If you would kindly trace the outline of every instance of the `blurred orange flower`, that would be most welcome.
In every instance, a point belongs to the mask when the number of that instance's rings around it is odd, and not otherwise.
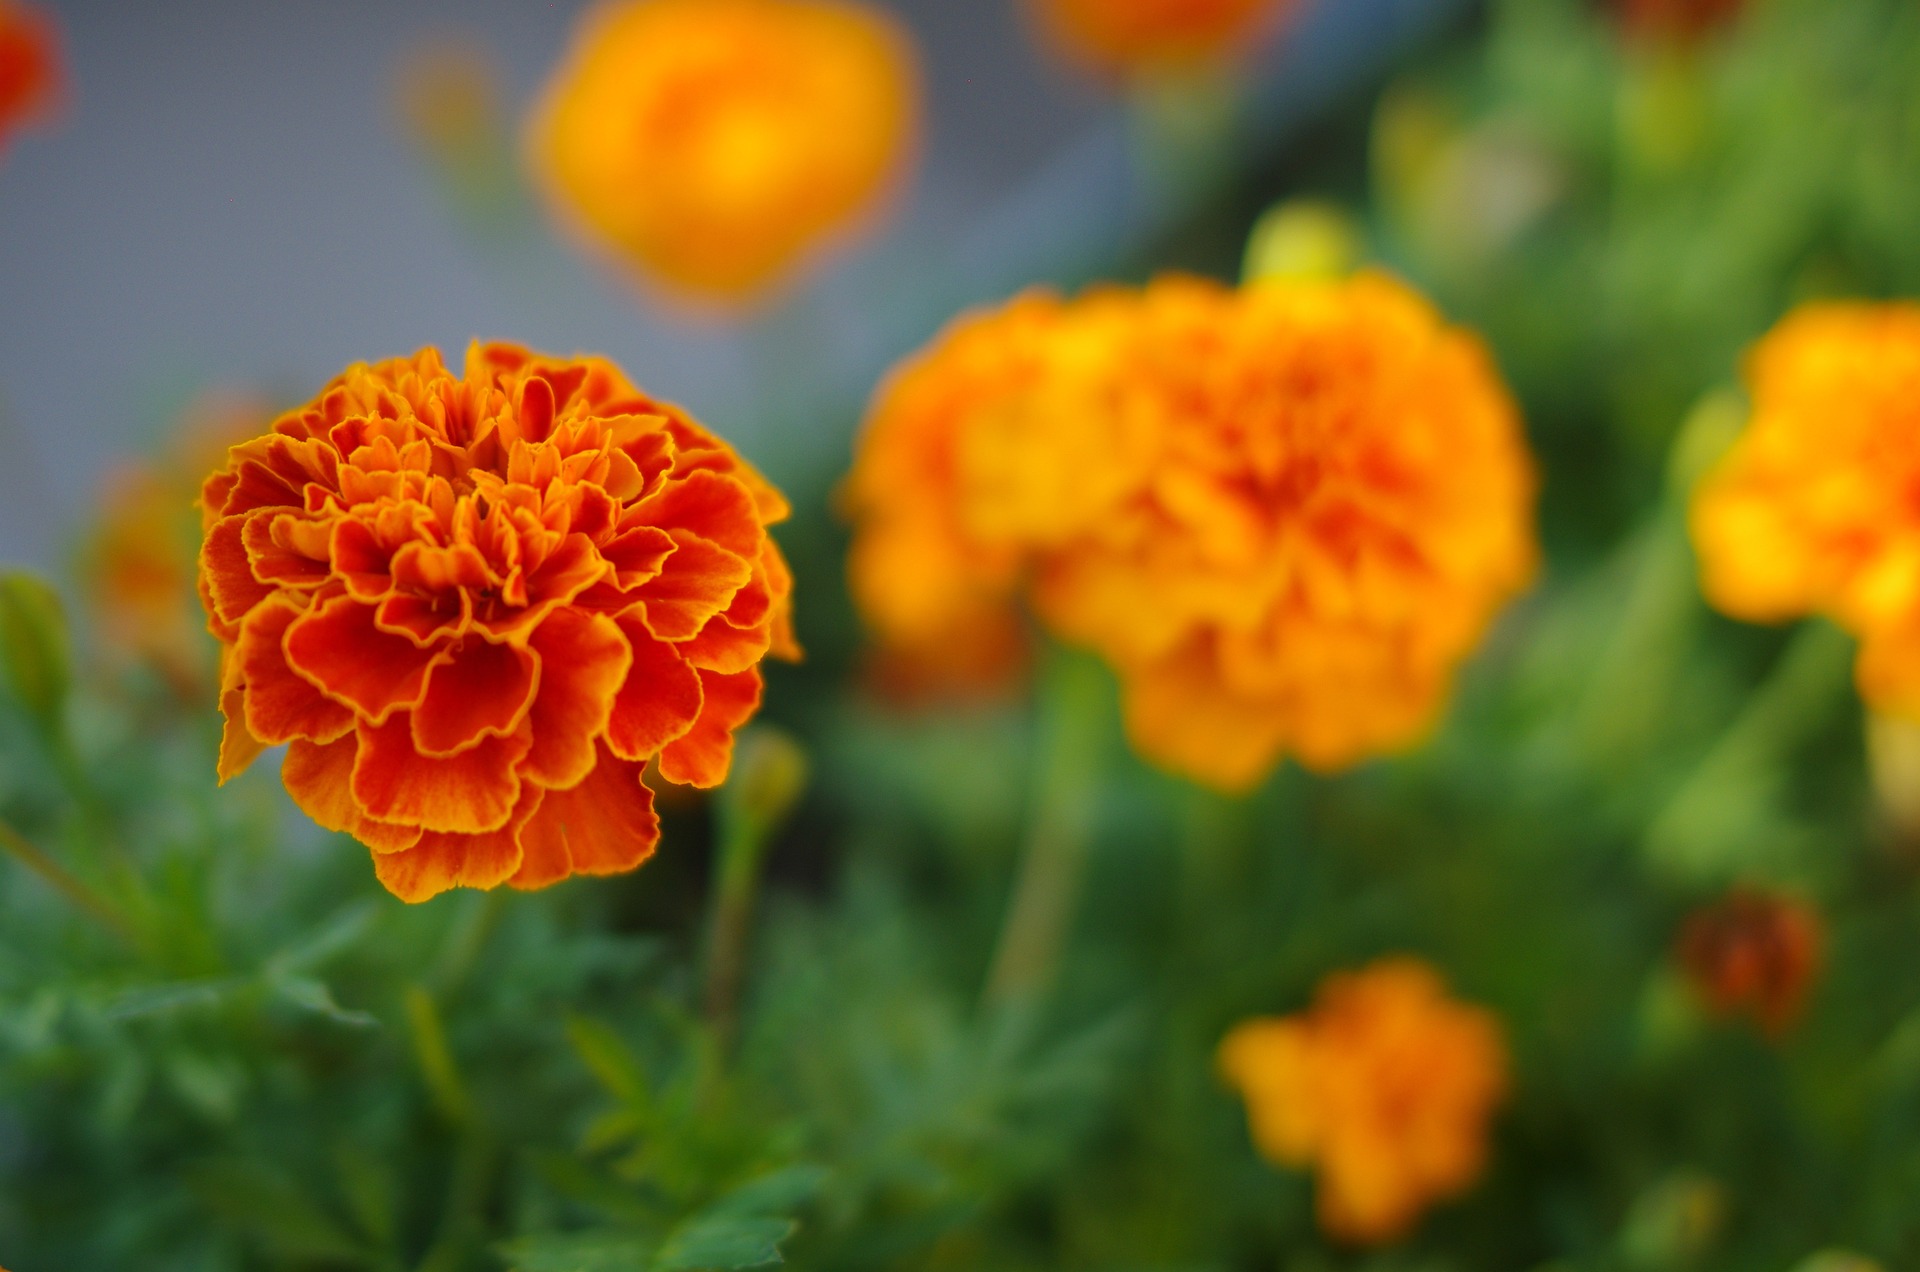
[[[1824,926],[1817,911],[1794,897],[1741,887],[1714,904],[1694,912],[1686,921],[1678,941],[1677,956],[1690,981],[1715,1014],[1748,1013],[1771,1037],[1781,1037],[1796,1023],[1821,965],[1824,947]]]
[[[746,297],[780,279],[827,236],[855,221],[902,171],[917,124],[917,83],[912,51],[905,35],[877,11],[840,0],[614,0],[588,12],[571,54],[553,78],[529,133],[531,163],[558,206],[593,238],[675,289],[721,299]]]
[[[1628,32],[1636,37],[1693,41],[1736,20],[1746,6],[1746,0],[1618,0],[1621,21]]]
[[[1070,303],[1032,295],[995,314],[967,318],[895,376],[877,399],[847,491],[858,527],[851,563],[855,599],[888,646],[972,641],[1022,590],[1057,636],[1099,652],[1120,673],[1133,743],[1153,761],[1222,789],[1249,787],[1287,753],[1325,770],[1412,743],[1438,713],[1454,668],[1533,570],[1532,469],[1515,411],[1480,343],[1443,323],[1423,299],[1382,274],[1341,281],[1273,279],[1235,291],[1196,279],[1164,278],[1141,293],[1107,288]]]
[[[44,121],[57,107],[65,85],[56,29],[50,15],[13,0],[0,0],[0,156],[4,153],[14,133],[24,126]]]
[[[1822,614],[1861,639],[1856,678],[1863,697],[1880,711],[1920,721],[1920,507],[1913,498],[1920,481],[1920,304],[1817,303],[1791,313],[1749,355],[1746,370],[1752,404],[1750,424],[1694,494],[1690,521],[1706,594],[1714,605],[1737,619],[1774,623],[1812,614]]]
[[[1299,0],[1032,0],[1041,24],[1066,51],[1100,68],[1123,73],[1171,69],[1217,60],[1256,41],[1279,26],[1297,6]]]
[[[651,854],[659,831],[641,769],[653,758],[666,781],[711,787],[726,778],[734,730],[758,709],[763,655],[797,656],[789,624],[790,574],[766,527],[788,515],[784,499],[727,446],[678,410],[647,397],[603,358],[559,359],[499,343],[470,348],[463,377],[446,370],[437,351],[348,369],[308,404],[278,418],[271,433],[241,445],[204,487],[201,589],[214,634],[224,643],[222,779],[242,770],[266,745],[289,743],[282,776],[295,801],[322,826],[351,833],[372,850],[378,878],[401,899],[419,901],[453,886],[537,888],[574,874],[629,871]]]
[[[1419,959],[1386,958],[1356,972],[1335,973],[1322,983],[1312,1009],[1296,1016],[1249,1020],[1231,1031],[1219,1046],[1220,1070],[1246,1101],[1252,1137],[1261,1154],[1277,1164],[1318,1170],[1317,1210],[1322,1228],[1335,1238],[1368,1245],[1406,1236],[1430,1204],[1462,1194],[1481,1176],[1487,1155],[1488,1122],[1506,1093],[1507,1054],[1500,1022],[1486,1010],[1451,1000],[1438,973]]]
[[[195,559],[198,537],[193,505],[206,471],[224,462],[226,447],[262,432],[273,414],[265,402],[247,395],[218,393],[201,397],[187,407],[167,453],[157,460],[126,465],[110,474],[100,493],[98,515],[82,546],[80,573],[104,652],[114,659],[147,664],[164,676],[184,698],[195,699],[211,691],[212,668],[206,636],[194,600]]]

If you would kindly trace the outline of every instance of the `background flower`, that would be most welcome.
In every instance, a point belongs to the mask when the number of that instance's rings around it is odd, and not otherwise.
[[[1435,970],[1414,958],[1394,958],[1326,978],[1310,1011],[1295,1016],[1248,1021],[1236,1027],[1220,1044],[1219,1063],[1224,1076],[1245,1097],[1254,1143],[1276,1164],[1315,1168],[1318,1180],[1317,1209],[1323,1229],[1345,1240],[1372,1244],[1403,1236],[1432,1203],[1463,1193],[1481,1175],[1487,1155],[1487,1123],[1506,1090],[1506,1051],[1499,1022],[1485,1010],[1452,1001]]]
[[[1772,1037],[1782,1036],[1798,1021],[1806,998],[1819,973],[1824,951],[1824,926],[1817,911],[1793,897],[1743,886],[1688,916],[1677,943],[1677,956],[1689,979],[1709,1007],[1718,1014],[1748,1013]]]
[[[1167,278],[1138,293],[1098,290],[1071,304],[1027,297],[998,314],[968,319],[896,378],[877,400],[848,490],[859,528],[852,560],[855,595],[886,641],[972,640],[976,618],[1029,584],[1034,609],[1063,640],[1099,651],[1122,677],[1130,736],[1147,758],[1224,789],[1251,786],[1285,753],[1328,769],[1413,742],[1437,712],[1455,665],[1533,569],[1531,467],[1515,413],[1483,351],[1401,284],[1371,273],[1349,281],[1269,280],[1235,291],[1195,280]]]
[[[1777,622],[1812,614],[1825,615],[1861,639],[1856,678],[1863,697],[1881,711],[1920,719],[1920,523],[1911,494],[1920,484],[1920,436],[1914,432],[1914,402],[1920,399],[1920,304],[1819,303],[1797,309],[1751,351],[1746,368],[1753,408],[1750,423],[1693,497],[1691,525],[1707,596],[1720,610],[1752,622]]]
[[[347,370],[307,405],[280,417],[271,434],[239,446],[205,486],[201,584],[213,631],[224,643],[222,780],[245,768],[265,745],[290,744],[282,774],[295,801],[322,826],[351,833],[373,850],[378,877],[402,899],[421,900],[454,885],[540,887],[572,874],[630,870],[651,853],[659,831],[641,769],[655,757],[666,780],[711,787],[726,777],[733,731],[759,707],[763,654],[793,656],[786,566],[764,527],[788,514],[784,500],[724,444],[679,412],[645,397],[603,359],[551,359],[507,344],[473,347],[462,379],[447,372],[436,351]]]
[[[56,28],[50,15],[15,0],[0,0],[0,157],[4,154],[14,134],[25,127],[45,120],[55,111],[65,87]]]
[[[1299,0],[1029,0],[1039,21],[1067,52],[1102,68],[1129,73],[1180,67],[1217,60],[1273,31],[1296,6]]]
[[[917,84],[912,52],[903,34],[876,11],[839,0],[615,0],[588,12],[568,60],[557,70],[529,130],[529,153],[536,172],[566,216],[619,256],[675,289],[717,298],[740,298],[776,282],[828,236],[859,218],[902,171],[917,125]]]

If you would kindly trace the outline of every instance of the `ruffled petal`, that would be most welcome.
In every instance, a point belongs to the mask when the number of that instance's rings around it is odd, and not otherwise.
[[[420,827],[381,822],[368,817],[351,792],[351,780],[355,764],[357,745],[354,739],[346,738],[323,746],[299,738],[290,744],[282,768],[282,780],[297,806],[324,829],[346,832],[377,853],[399,851],[417,842],[421,835]]]
[[[641,780],[641,765],[621,761],[602,744],[597,751],[598,761],[590,776],[571,790],[546,792],[539,809],[520,834],[525,854],[518,873],[509,881],[515,888],[541,888],[573,874],[615,874],[635,869],[653,853],[660,834],[651,791]]]
[[[333,742],[353,730],[354,712],[324,694],[288,667],[283,649],[285,634],[302,612],[298,606],[277,597],[256,608],[242,626],[234,653],[235,669],[245,685],[245,729],[263,744],[283,743],[299,737],[322,743]]]
[[[418,826],[426,830],[477,834],[501,829],[510,819],[523,785],[515,767],[530,745],[524,732],[508,737],[487,737],[474,747],[447,758],[424,757],[414,749],[409,718],[401,713],[382,725],[360,724],[358,731],[358,752],[352,768],[351,795],[368,816]]]
[[[392,711],[414,707],[425,693],[428,669],[445,656],[419,647],[405,637],[381,630],[376,624],[376,607],[341,595],[319,605],[296,620],[284,638],[288,664],[323,691],[351,707],[372,724],[384,722]]]
[[[531,650],[493,643],[471,636],[449,649],[446,661],[435,662],[428,674],[426,691],[412,714],[412,740],[423,754],[436,757],[451,756],[475,746],[486,737],[514,733],[530,709],[541,675],[541,661]]]
[[[760,704],[763,685],[757,668],[734,674],[700,672],[703,700],[699,717],[687,733],[665,747],[660,754],[660,772],[669,782],[706,788],[720,785],[727,777],[733,746],[733,731],[752,717]]]
[[[632,648],[633,658],[630,673],[615,699],[607,733],[607,740],[614,753],[625,760],[643,762],[692,728],[701,713],[703,699],[700,673],[686,663],[673,645],[656,639],[638,617],[629,614],[618,621],[621,630]]]
[[[750,581],[752,572],[748,561],[711,542],[679,530],[672,535],[677,547],[656,576],[629,594],[644,604],[648,624],[661,640],[683,640],[696,635],[707,622],[730,606],[736,593]]]
[[[595,762],[595,740],[607,731],[617,696],[635,664],[632,649],[616,623],[604,615],[582,615],[563,609],[554,613],[531,634],[530,643],[542,662],[540,683],[529,720],[532,744],[520,768],[525,779],[553,789],[571,787],[587,776]]]
[[[511,880],[522,867],[521,838],[525,824],[541,804],[541,791],[529,785],[525,790],[511,820],[499,830],[477,835],[429,832],[408,850],[374,855],[375,876],[396,896],[409,904],[421,902],[457,886],[488,890]]]

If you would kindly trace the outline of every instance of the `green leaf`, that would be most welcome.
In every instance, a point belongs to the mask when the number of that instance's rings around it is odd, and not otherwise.
[[[658,1242],[648,1238],[611,1232],[526,1237],[498,1247],[498,1251],[515,1272],[645,1272],[654,1265],[652,1259]]]
[[[278,981],[274,987],[279,996],[287,1002],[341,1025],[357,1028],[374,1027],[378,1022],[375,1017],[363,1011],[346,1009],[339,1004],[326,984],[314,978],[294,977]]]
[[[651,1265],[653,1272],[697,1272],[758,1267],[783,1262],[779,1244],[790,1236],[798,1225],[790,1219],[745,1216],[708,1212],[679,1225],[660,1248]]]
[[[761,1176],[739,1187],[708,1208],[707,1213],[740,1216],[775,1216],[782,1215],[812,1200],[820,1191],[829,1175],[826,1169],[816,1165],[795,1165]]]
[[[205,1204],[231,1226],[249,1235],[280,1256],[304,1260],[361,1261],[366,1250],[325,1209],[304,1195],[295,1184],[260,1162],[220,1162],[191,1169],[187,1181]]]
[[[72,681],[68,628],[63,605],[53,588],[38,577],[24,572],[0,573],[0,677],[4,677],[7,688],[39,728],[50,735],[59,732]]]
[[[617,1098],[625,1102],[646,1105],[648,1092],[644,1071],[629,1049],[610,1028],[599,1022],[580,1015],[569,1015],[566,1024],[569,1040],[595,1077]]]

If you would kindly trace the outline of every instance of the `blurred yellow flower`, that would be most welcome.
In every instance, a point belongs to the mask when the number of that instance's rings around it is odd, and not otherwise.
[[[904,168],[917,126],[918,92],[913,52],[905,34],[877,11],[840,0],[616,0],[592,9],[580,25],[572,52],[553,78],[529,130],[530,161],[557,206],[595,240],[671,288],[712,298],[743,298],[781,279],[826,238],[867,212]]]
[[[1828,303],[1806,305],[1782,321],[1750,354],[1746,368],[1753,408],[1748,426],[1698,488],[1691,509],[1691,532],[1700,558],[1704,590],[1714,606],[1735,617],[1757,622],[1778,622],[1812,614],[1824,615],[1861,639],[1856,675],[1862,696],[1879,711],[1920,720],[1920,426],[1920,304]]]
[[[1444,325],[1426,301],[1382,274],[1344,280],[1268,279],[1237,291],[1191,278],[1164,278],[1142,291],[1099,289],[1072,303],[1037,295],[959,323],[879,394],[847,492],[858,528],[851,561],[855,598],[886,644],[962,642],[1025,591],[1037,615],[1062,639],[1097,651],[1120,673],[1131,739],[1148,759],[1221,789],[1252,786],[1285,754],[1326,770],[1412,743],[1436,716],[1455,667],[1533,570],[1532,466],[1513,407],[1478,340]]]
[[[1069,53],[1100,68],[1121,73],[1153,72],[1217,60],[1271,32],[1297,7],[1297,0],[1032,0],[1038,19],[1053,38]]]
[[[1246,1100],[1252,1137],[1261,1154],[1276,1163],[1318,1171],[1317,1212],[1323,1229],[1335,1238],[1370,1245],[1406,1236],[1429,1205],[1464,1193],[1484,1171],[1490,1117],[1506,1093],[1507,1054],[1500,1022],[1486,1010],[1450,999],[1437,972],[1419,960],[1399,956],[1325,979],[1310,1010],[1292,1017],[1251,1019],[1232,1030],[1218,1048],[1221,1072]]]

